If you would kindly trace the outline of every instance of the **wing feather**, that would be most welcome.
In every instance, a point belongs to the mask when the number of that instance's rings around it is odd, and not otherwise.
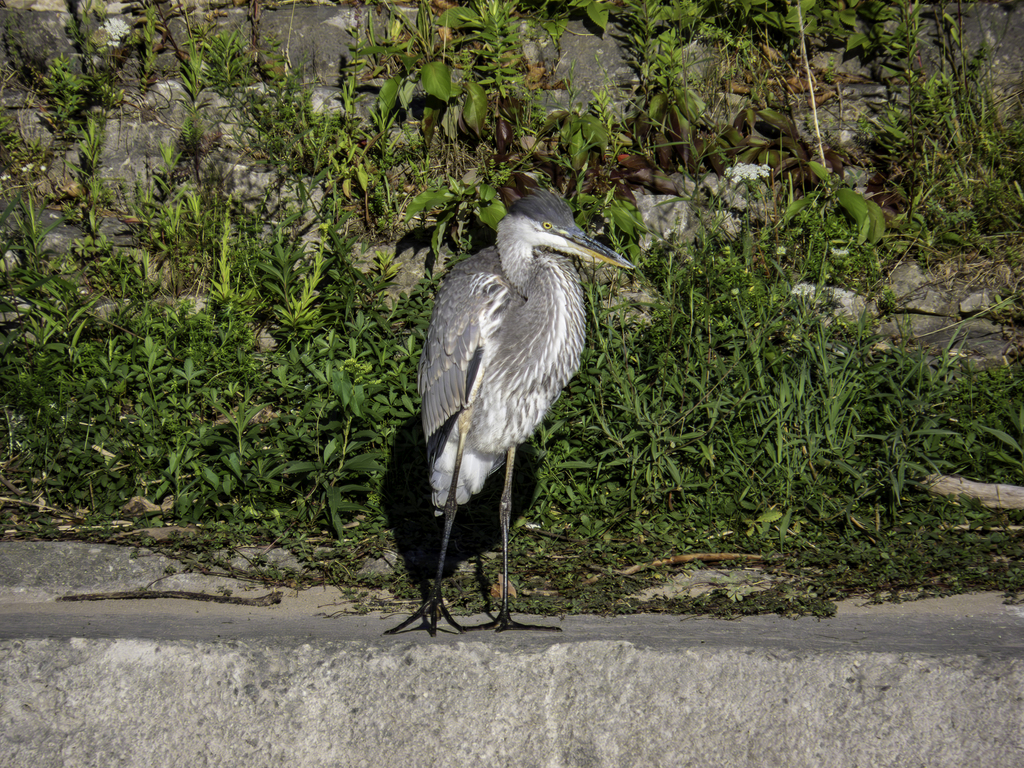
[[[470,406],[475,378],[482,373],[486,344],[510,303],[520,299],[503,276],[496,258],[480,258],[481,254],[456,267],[444,281],[438,291],[418,370],[418,387],[422,400],[422,422],[428,441],[428,451],[430,462],[441,451],[459,414]]]

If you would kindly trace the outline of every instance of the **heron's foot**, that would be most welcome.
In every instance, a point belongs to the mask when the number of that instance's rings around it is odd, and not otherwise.
[[[491,629],[498,632],[510,630],[530,630],[553,631],[557,632],[561,631],[561,627],[540,625],[526,624],[514,621],[511,617],[509,613],[499,612],[498,617],[493,621],[484,624],[468,627],[463,631],[487,630]]]
[[[421,618],[424,623],[423,629],[426,629],[432,638],[436,635],[439,616],[459,633],[464,633],[467,629],[454,620],[446,607],[442,598],[428,598],[417,611],[396,627],[385,632],[384,635],[390,635],[399,633]]]

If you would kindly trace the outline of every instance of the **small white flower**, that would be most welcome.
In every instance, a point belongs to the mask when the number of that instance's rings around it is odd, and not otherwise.
[[[769,176],[771,172],[771,168],[766,165],[759,165],[743,163],[739,163],[727,169],[725,173],[726,178],[737,180],[750,181],[754,181]]]
[[[837,248],[832,248],[832,255],[838,257],[845,257],[849,255],[849,249],[841,248],[843,249]]]
[[[117,18],[106,19],[101,28],[107,37],[107,47],[118,47],[130,35],[131,31],[130,27],[123,19]]]
[[[45,165],[41,165],[39,168],[40,172],[45,173],[47,170],[47,166]]]
[[[781,245],[777,247],[775,251],[775,255],[780,256],[784,256],[786,253],[786,247]]]
[[[29,165],[24,165],[26,166],[22,166],[21,170],[23,173],[27,173],[31,170],[31,166]]]

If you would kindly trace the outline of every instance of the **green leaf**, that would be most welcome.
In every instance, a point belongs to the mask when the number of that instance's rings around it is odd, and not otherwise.
[[[828,169],[819,163],[814,161],[809,161],[808,166],[815,174],[819,179],[823,181],[827,180],[829,173]]]
[[[203,467],[203,473],[208,483],[214,490],[218,490],[220,486],[220,479],[216,472],[211,467]]]
[[[462,117],[465,124],[479,139],[482,135],[486,120],[488,103],[487,96],[483,88],[476,82],[468,81],[464,84],[465,94],[465,99],[462,112]]]
[[[869,41],[868,35],[859,33],[850,35],[847,42],[846,51],[848,52],[858,47],[863,46],[866,48]]]
[[[440,27],[449,27],[457,29],[465,27],[478,27],[481,23],[481,18],[476,12],[470,9],[462,7],[454,7],[443,12],[437,19],[436,24]]]
[[[652,122],[658,123],[663,119],[668,105],[668,98],[666,94],[662,92],[657,92],[648,100],[647,107],[647,113]]]
[[[586,12],[591,21],[603,31],[605,30],[607,26],[610,6],[603,3],[592,2],[586,6]]]
[[[792,123],[782,114],[776,110],[767,108],[758,111],[757,115],[768,124],[784,132],[789,132],[792,128]]]
[[[789,206],[788,206],[783,215],[783,221],[786,222],[790,221],[794,216],[813,202],[814,198],[808,195],[793,201]]]
[[[876,203],[877,213],[873,215],[869,212],[869,204],[860,194],[849,188],[844,188],[837,191],[837,200],[847,214],[856,224],[858,228],[858,245],[870,239],[875,243],[884,231],[884,216]]]
[[[854,190],[847,187],[845,187],[836,192],[836,198],[845,211],[859,224],[863,219],[867,217],[867,203],[862,196],[857,194]]]
[[[592,470],[597,466],[595,462],[578,460],[567,461],[559,462],[558,467],[559,469],[588,470]]]
[[[585,116],[581,121],[581,132],[584,137],[590,146],[604,151],[607,147],[610,137],[607,128],[598,120],[590,116]]]
[[[407,412],[411,414],[415,412],[415,409],[412,401],[406,393],[402,393],[401,397],[401,401]]]
[[[767,510],[758,517],[755,522],[764,523],[769,523],[774,522],[782,518],[783,514],[780,510]]]
[[[996,429],[980,423],[976,427],[992,435],[1017,452],[1024,452],[1024,447],[1006,432],[1001,430]]]
[[[441,244],[449,222],[451,221],[455,214],[455,210],[449,210],[438,218],[437,224],[432,234],[431,241],[433,251],[435,254],[440,253]]]
[[[885,215],[880,206],[872,200],[866,200],[868,215],[870,221],[870,225],[867,232],[867,242],[874,244],[878,242],[885,233],[886,225]]]
[[[447,102],[451,96],[452,90],[450,68],[442,62],[435,61],[425,64],[421,71],[421,84],[426,92],[442,102]]]
[[[398,99],[404,109],[408,111],[411,105],[415,92],[416,84],[414,80],[410,79],[406,79],[401,82],[398,92]]]
[[[240,458],[237,452],[233,452],[226,457],[222,457],[222,461],[234,474],[237,478],[242,479],[243,476]],[[227,481],[228,477],[224,479]]]
[[[424,210],[430,210],[437,208],[444,207],[454,199],[454,195],[450,191],[444,190],[427,190],[418,195],[409,205],[406,212],[406,220],[410,219],[417,214]]]
[[[707,110],[706,104],[692,89],[685,89],[682,93],[677,106],[682,108],[684,116],[688,122],[692,123],[696,122],[703,117]]]
[[[482,222],[496,231],[499,221],[506,215],[506,210],[504,205],[500,200],[496,200],[489,205],[480,209],[479,217]]]
[[[421,129],[424,140],[424,147],[429,150],[436,127],[440,119],[445,106],[443,102],[432,96],[428,96],[423,111],[423,118],[421,124]]]
[[[343,470],[351,472],[377,472],[383,469],[377,460],[377,453],[367,453],[358,455],[347,460],[343,466]]]
[[[397,76],[390,79],[383,84],[378,94],[377,103],[380,114],[387,117],[393,110],[398,96],[401,79]]]
[[[639,227],[643,227],[642,221],[634,206],[627,202],[619,200],[614,200],[608,211],[616,227],[632,236]]]
[[[455,141],[458,137],[459,117],[455,109],[445,109],[443,111],[440,123],[445,137],[450,140]]]
[[[542,21],[541,25],[552,39],[556,41],[559,40],[567,27],[568,23],[567,19],[560,20]]]

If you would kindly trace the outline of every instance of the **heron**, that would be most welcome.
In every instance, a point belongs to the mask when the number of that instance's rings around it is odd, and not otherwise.
[[[578,368],[585,338],[583,292],[573,258],[630,269],[634,266],[619,254],[585,234],[575,222],[569,205],[554,193],[538,189],[516,201],[498,224],[496,243],[454,266],[438,289],[418,369],[417,385],[422,401],[422,422],[427,441],[428,462],[435,514],[444,516],[441,546],[434,585],[418,611],[386,634],[395,634],[422,618],[431,637],[435,636],[440,616],[459,633],[469,630],[560,629],[514,622],[509,611],[508,545],[511,514],[511,491],[516,448],[530,437]],[[443,601],[442,586],[447,549],[457,509],[482,489],[489,475],[505,465],[505,478],[499,506],[502,554],[501,606],[496,618],[489,623],[464,627],[454,620]]]

